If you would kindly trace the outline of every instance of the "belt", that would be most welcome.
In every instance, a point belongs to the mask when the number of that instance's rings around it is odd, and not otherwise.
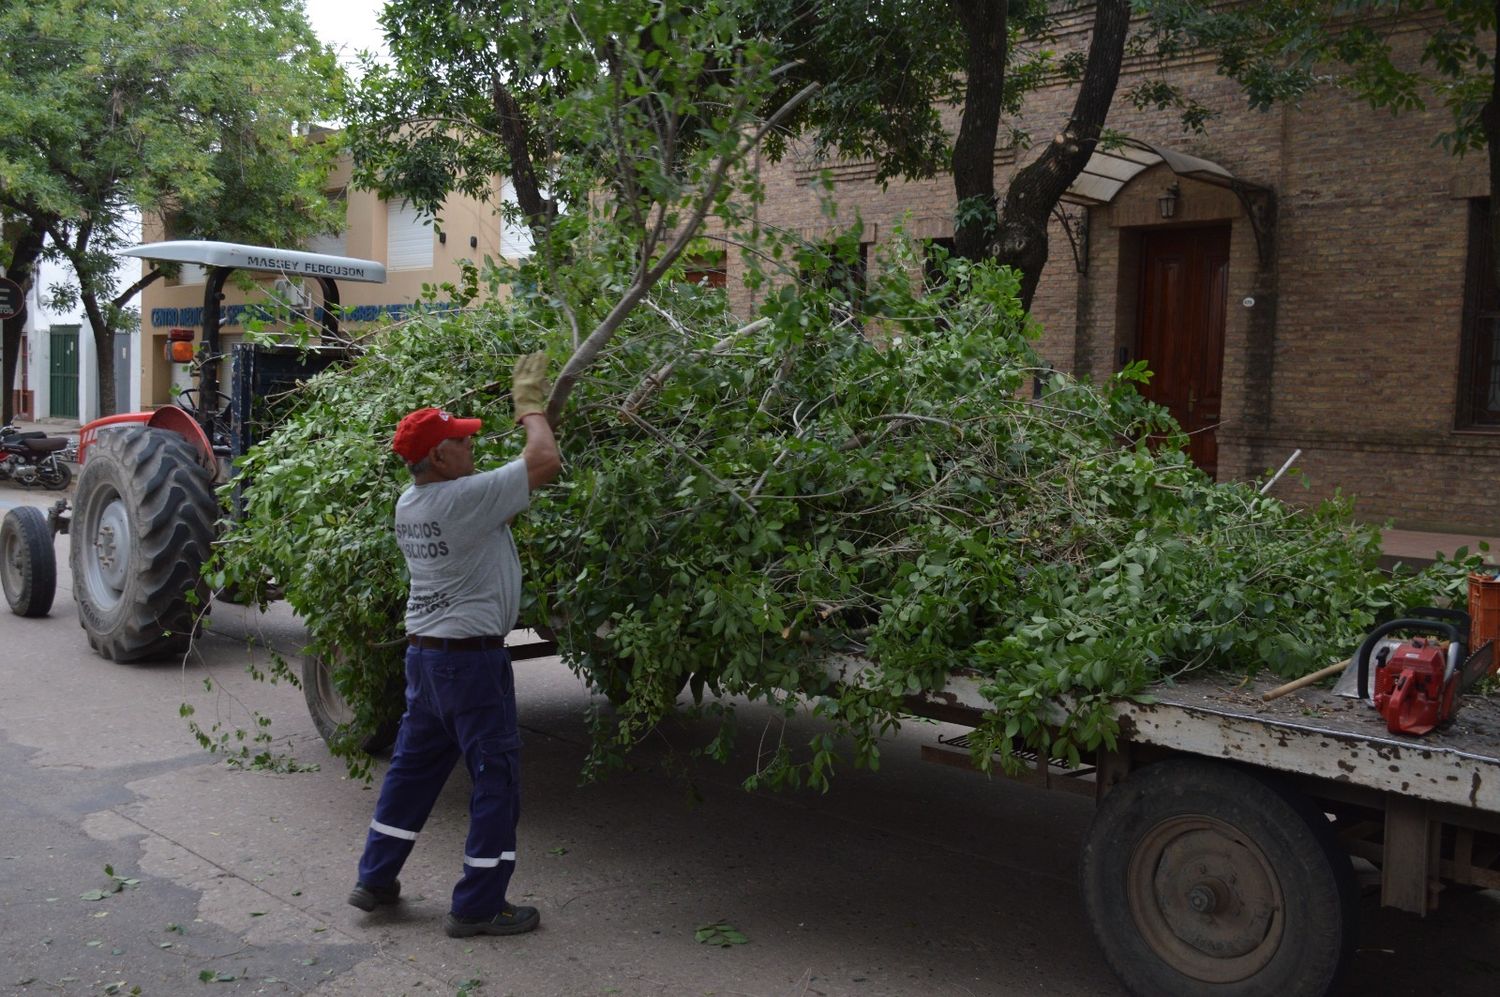
[[[448,637],[410,635],[407,640],[410,646],[421,649],[452,651],[469,651],[503,649],[505,645],[505,638],[496,636]]]

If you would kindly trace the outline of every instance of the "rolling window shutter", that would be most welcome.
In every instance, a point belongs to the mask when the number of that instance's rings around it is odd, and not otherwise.
[[[421,269],[430,269],[433,264],[433,233],[430,220],[419,219],[417,209],[404,201],[388,202],[387,237],[387,269],[391,271]]]
[[[517,261],[531,256],[533,252],[533,239],[528,226],[501,214],[501,239],[500,250],[503,257],[509,260]],[[502,182],[501,194],[502,202],[509,206],[518,205],[513,185],[508,179]]]

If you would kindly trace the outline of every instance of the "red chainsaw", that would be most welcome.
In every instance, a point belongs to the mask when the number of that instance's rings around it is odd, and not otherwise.
[[[1490,671],[1495,643],[1490,641],[1472,655],[1465,655],[1471,620],[1466,612],[1449,609],[1422,608],[1411,610],[1412,616],[1383,623],[1368,634],[1355,656],[1360,698],[1372,701],[1392,733],[1423,735],[1452,717],[1460,701],[1458,696]],[[1406,633],[1408,639],[1394,640],[1390,635]],[[1370,665],[1374,662],[1373,688],[1369,680]]]

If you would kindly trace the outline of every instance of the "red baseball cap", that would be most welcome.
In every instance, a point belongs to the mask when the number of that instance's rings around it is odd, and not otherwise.
[[[482,423],[479,418],[458,418],[439,408],[424,408],[412,412],[402,418],[398,424],[392,443],[393,450],[408,462],[415,463],[426,457],[435,446],[447,439],[459,439],[474,435],[481,429]]]

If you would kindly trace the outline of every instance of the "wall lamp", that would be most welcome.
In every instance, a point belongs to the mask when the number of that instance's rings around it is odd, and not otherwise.
[[[1161,219],[1169,219],[1175,216],[1180,196],[1180,187],[1175,181],[1157,199]]]

